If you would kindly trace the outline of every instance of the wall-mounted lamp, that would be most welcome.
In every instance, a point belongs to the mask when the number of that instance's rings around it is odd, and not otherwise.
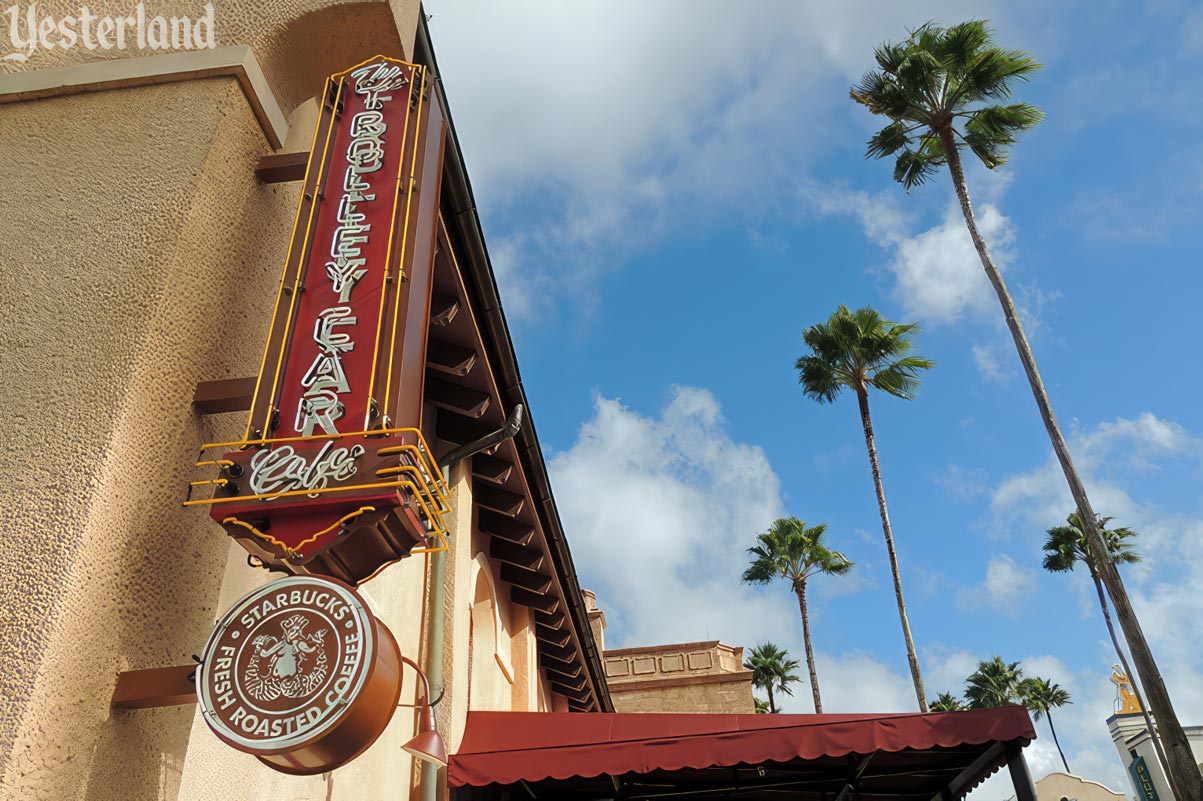
[[[403,746],[403,750],[422,760],[446,767],[448,759],[444,742],[438,731],[433,707],[438,701],[431,702],[430,685],[426,676],[416,663],[402,655],[402,662],[412,667],[423,683],[424,703],[420,705],[421,714],[416,736]]]

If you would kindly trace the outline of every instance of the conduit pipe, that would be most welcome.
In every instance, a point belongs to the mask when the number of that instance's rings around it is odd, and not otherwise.
[[[429,623],[426,675],[429,681],[429,690],[436,699],[444,698],[445,688],[442,666],[443,662],[443,647],[446,613],[444,602],[445,558],[447,551],[442,550],[432,554],[431,573],[431,589],[427,615]],[[514,437],[521,428],[525,412],[523,404],[515,404],[503,427],[474,441],[463,445],[446,454],[441,469],[445,480],[450,487],[452,467],[475,454],[493,447]],[[438,801],[438,774],[439,766],[427,761],[422,761],[421,798],[425,801]],[[457,515],[467,512],[470,516],[471,508],[470,504],[467,509],[457,508]]]

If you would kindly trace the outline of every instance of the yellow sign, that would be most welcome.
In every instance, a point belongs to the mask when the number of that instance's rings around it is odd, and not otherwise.
[[[1118,714],[1141,713],[1143,709],[1137,697],[1131,680],[1119,665],[1113,665],[1110,680],[1117,688],[1117,697],[1116,704]]]

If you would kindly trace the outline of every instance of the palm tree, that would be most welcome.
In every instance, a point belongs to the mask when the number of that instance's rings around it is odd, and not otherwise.
[[[965,696],[970,709],[994,708],[1020,702],[1022,697],[1023,670],[1018,662],[1006,663],[997,655],[988,661],[980,661],[976,671],[966,679]]]
[[[1044,549],[1043,567],[1051,572],[1069,572],[1080,562],[1086,565],[1092,579],[1111,641],[1126,675],[1131,678],[1133,674],[1118,639],[1111,617],[1102,581],[1089,554],[1088,540],[1080,516],[1075,512],[1068,516],[1066,525],[1048,528]],[[1097,523],[1112,564],[1136,564],[1141,558],[1130,541],[1138,535],[1127,527],[1112,529],[1106,528],[1113,518],[1109,516],[1098,519]],[[1140,704],[1150,736],[1165,774],[1169,777],[1168,761],[1156,729],[1136,682],[1131,684]]]
[[[775,703],[774,689],[792,697],[793,693],[789,685],[802,681],[793,671],[797,669],[798,661],[789,658],[788,651],[779,648],[771,642],[766,642],[755,647],[743,666],[753,672],[752,684],[757,687],[766,691],[768,695],[768,713],[780,712]]]
[[[808,580],[817,574],[832,575],[844,575],[853,567],[853,563],[839,552],[830,550],[821,540],[827,528],[825,524],[809,527],[796,517],[777,519],[767,531],[758,536],[758,544],[747,551],[755,557],[743,575],[743,583],[766,584],[776,578],[786,579],[797,598],[801,615],[806,656],[810,677],[815,713],[822,713],[821,698],[811,639],[806,594]]]
[[[930,712],[950,712],[962,710],[966,708],[964,702],[947,692],[939,693],[938,698],[928,704]]]
[[[1047,716],[1051,732],[1067,773],[1071,773],[1063,750],[1060,745],[1050,710],[1072,703],[1070,693],[1055,683],[1043,678],[1035,677],[1024,680],[1020,688],[1023,704],[1030,710],[1038,722],[1042,716]]]
[[[1090,501],[1059,427],[1013,301],[977,227],[961,161],[961,148],[966,147],[990,169],[1004,163],[1019,134],[1036,126],[1044,116],[1038,108],[1024,103],[998,104],[1010,99],[1012,86],[1027,79],[1039,66],[1026,52],[996,47],[984,21],[969,21],[944,29],[927,23],[900,43],[885,43],[874,51],[878,68],[868,71],[850,93],[853,100],[891,121],[869,140],[867,157],[895,157],[894,178],[908,190],[925,182],[942,166],[947,166],[972,240],[984,270],[997,295],[1049,438],[1081,517],[1097,571],[1110,596],[1153,711],[1164,732],[1171,759],[1170,782],[1177,798],[1203,799],[1203,778],[1115,565],[1102,556],[1106,551]]]
[[[903,594],[899,567],[878,460],[869,408],[868,393],[870,386],[902,399],[911,399],[919,387],[919,372],[935,365],[932,361],[911,354],[911,335],[919,330],[917,324],[897,324],[883,319],[878,312],[867,306],[854,312],[841,305],[827,321],[810,327],[803,333],[803,340],[813,353],[797,359],[796,366],[804,395],[820,403],[831,403],[848,387],[857,397],[892,575],[910,669],[920,711],[927,712],[926,697]]]

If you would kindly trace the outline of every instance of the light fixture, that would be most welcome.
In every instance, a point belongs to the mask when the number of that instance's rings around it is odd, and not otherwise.
[[[420,707],[421,712],[417,735],[403,746],[403,750],[420,759],[441,766],[446,766],[448,759],[444,742],[438,731],[433,705],[431,702],[429,681],[423,671],[411,660],[402,655],[402,661],[412,667],[423,682],[424,702]]]

